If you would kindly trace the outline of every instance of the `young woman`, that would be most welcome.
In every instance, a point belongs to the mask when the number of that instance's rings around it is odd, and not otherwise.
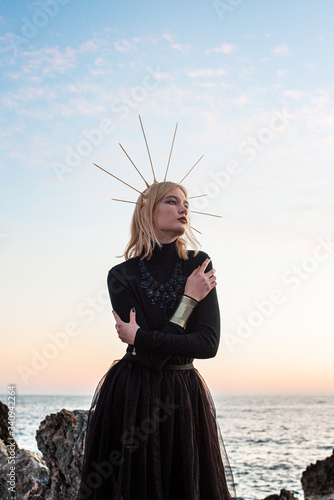
[[[207,387],[192,363],[194,358],[210,358],[216,355],[219,343],[220,321],[216,290],[215,271],[207,254],[201,251],[189,251],[185,248],[188,241],[196,248],[196,242],[190,228],[189,209],[186,190],[180,185],[166,181],[151,185],[139,196],[132,220],[130,241],[125,252],[126,261],[111,269],[108,276],[108,286],[118,335],[121,341],[128,344],[125,356],[111,367],[97,388],[89,417],[82,477],[78,500],[230,500],[235,497],[233,480],[216,420],[214,405]]]

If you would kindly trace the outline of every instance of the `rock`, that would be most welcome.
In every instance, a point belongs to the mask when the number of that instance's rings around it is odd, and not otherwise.
[[[88,416],[88,411],[82,410],[69,411],[64,409],[57,413],[49,415],[42,421],[36,434],[37,444],[50,471],[51,477],[51,495],[53,500],[75,500],[79,487],[82,468],[84,439]]]
[[[36,435],[37,443],[43,457],[36,453],[18,448],[16,443],[10,434],[10,429],[8,425],[8,407],[0,401],[0,500],[7,500],[13,498],[8,488],[10,484],[8,481],[13,470],[11,467],[15,467],[16,498],[20,500],[75,500],[79,486],[82,467],[84,438],[88,416],[88,411],[78,410],[71,412],[65,409],[58,413],[47,416],[41,423]]]
[[[277,494],[270,495],[265,498],[264,500],[297,500],[297,499],[292,492],[288,491],[289,490],[282,489],[279,495]]]
[[[8,488],[14,484],[16,484],[15,490],[17,499],[28,500],[28,499],[43,500],[51,499],[50,494],[50,474],[45,462],[40,455],[24,449],[20,449],[13,460],[13,464],[8,460],[0,469],[0,496],[1,500],[9,500],[13,498]],[[8,481],[11,479],[14,480],[13,484]],[[14,469],[10,467],[15,467]]]
[[[305,500],[334,500],[334,449],[333,454],[329,457],[323,460],[319,460],[314,464],[309,465],[303,473],[301,479]]]
[[[8,418],[9,410],[7,405],[5,404],[0,400],[0,438],[6,446],[14,444],[15,446],[15,450],[19,449],[18,448],[18,447],[15,440],[12,435],[8,424]]]
[[[9,457],[7,449],[7,447],[3,441],[4,440],[0,439],[0,466],[1,466],[6,462],[8,461],[8,457]]]

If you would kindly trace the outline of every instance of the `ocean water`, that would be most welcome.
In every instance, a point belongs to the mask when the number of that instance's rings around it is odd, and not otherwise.
[[[223,395],[214,397],[218,419],[236,484],[238,500],[260,500],[273,493],[278,493],[283,488],[293,491],[299,499],[303,499],[302,489],[300,480],[302,472],[310,464],[331,455],[334,445],[334,394],[321,396],[291,396],[258,396],[231,396]],[[36,445],[35,434],[40,422],[47,415],[65,408],[69,410],[89,408],[92,396],[26,396],[18,395],[16,401],[16,439],[20,447],[40,453]],[[3,402],[7,402],[7,396],[0,397]]]
[[[282,488],[292,491],[302,500],[303,496],[301,481],[301,475],[308,465],[331,455],[334,447],[334,395],[319,396],[278,396],[227,396],[215,397],[217,416],[235,479],[238,499],[249,500],[260,500],[273,493],[279,493]]]

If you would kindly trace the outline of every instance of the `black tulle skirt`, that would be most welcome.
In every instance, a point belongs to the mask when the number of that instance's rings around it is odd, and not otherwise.
[[[89,416],[85,445],[85,452],[82,476],[78,500],[230,500],[235,498],[233,481],[224,446],[216,420],[214,404],[208,388],[196,369],[186,366],[181,370],[170,368],[152,372],[138,362],[123,358],[112,366],[101,381],[94,396]]]

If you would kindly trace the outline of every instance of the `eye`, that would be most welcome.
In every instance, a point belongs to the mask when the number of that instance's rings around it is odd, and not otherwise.
[[[176,204],[176,201],[174,200],[170,200],[166,203],[175,204]]]

